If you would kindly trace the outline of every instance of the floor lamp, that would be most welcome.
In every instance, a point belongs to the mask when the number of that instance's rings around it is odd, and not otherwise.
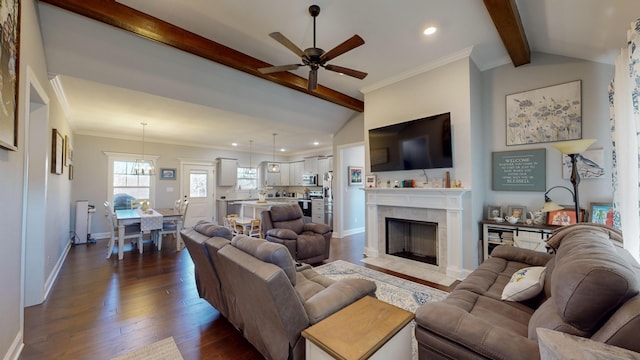
[[[572,167],[570,179],[573,186],[573,190],[575,205],[576,222],[580,222],[580,212],[578,188],[580,181],[580,176],[577,167],[577,156],[584,151],[596,141],[596,139],[582,139],[580,140],[573,140],[553,143],[551,145],[562,153],[568,155],[570,158]]]

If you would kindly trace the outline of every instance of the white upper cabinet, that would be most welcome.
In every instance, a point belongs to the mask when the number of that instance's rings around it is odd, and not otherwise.
[[[235,186],[237,179],[237,173],[238,163],[237,159],[222,158],[218,158],[218,175],[217,179],[218,183],[217,186]]]

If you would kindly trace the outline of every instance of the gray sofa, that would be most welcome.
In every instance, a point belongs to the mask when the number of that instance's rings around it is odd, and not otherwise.
[[[417,310],[415,334],[418,342],[420,359],[536,359],[540,358],[536,328],[550,329],[640,352],[640,297],[639,293],[640,265],[621,247],[622,237],[618,231],[604,226],[587,224],[577,224],[557,230],[547,242],[551,254],[502,245],[494,249],[491,256],[454,289],[444,301],[424,305]],[[502,300],[503,289],[516,271],[531,266],[546,266],[543,289],[535,298],[519,302]]]
[[[218,309],[266,359],[305,359],[305,339],[300,335],[303,330],[364,296],[375,296],[376,284],[370,281],[361,279],[346,279],[335,281],[320,275],[309,265],[295,263],[288,250],[284,245],[242,235],[237,235],[231,241],[231,234],[228,229],[209,223],[199,223],[192,229],[182,229],[181,235],[194,262],[197,288],[200,295]]]
[[[329,258],[332,233],[331,227],[325,224],[309,223],[305,223],[302,211],[297,203],[290,205],[272,206],[270,210],[261,212],[262,224],[262,230],[267,240],[273,242],[285,245],[296,261],[312,264],[320,263],[325,259]]]

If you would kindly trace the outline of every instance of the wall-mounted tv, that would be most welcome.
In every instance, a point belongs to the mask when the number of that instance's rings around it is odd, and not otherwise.
[[[437,168],[453,168],[452,147],[452,141],[450,113],[444,113],[369,130],[369,144],[371,172],[430,169]]]

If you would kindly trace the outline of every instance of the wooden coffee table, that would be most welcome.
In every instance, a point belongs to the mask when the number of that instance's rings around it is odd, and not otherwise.
[[[301,333],[306,339],[306,360],[333,359],[411,359],[412,355],[410,322],[414,317],[413,313],[384,302],[370,296],[366,296],[305,330]]]

